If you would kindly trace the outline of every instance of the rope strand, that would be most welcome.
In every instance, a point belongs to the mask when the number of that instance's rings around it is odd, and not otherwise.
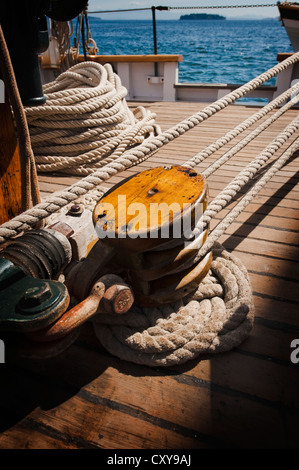
[[[210,145],[194,156],[182,165],[192,169],[229,142],[241,133],[281,104],[296,92],[298,93],[299,89],[299,82],[292,87],[284,92],[275,99],[237,126],[215,141]],[[246,143],[236,149],[235,152],[232,148],[227,157],[221,157],[221,164],[219,158],[219,164],[215,162],[212,166],[205,170],[204,169],[203,175],[207,178],[211,174],[233,155],[242,148],[251,140],[277,119],[295,104],[297,103],[299,98],[296,96],[284,106],[267,121],[254,131],[246,139]]]
[[[42,220],[95,188],[99,188],[101,184],[115,174],[141,162],[145,160],[163,145],[178,137],[185,132],[230,104],[242,96],[248,93],[265,81],[295,63],[299,60],[299,51],[255,79],[244,85],[212,104],[178,124],[174,127],[165,131],[154,137],[149,138],[147,141],[133,149],[128,150],[105,165],[66,189],[49,197],[47,201],[36,205],[36,206],[11,220],[0,227],[0,244],[19,233],[32,227]],[[49,85],[48,90],[58,87],[56,80],[54,83]]]

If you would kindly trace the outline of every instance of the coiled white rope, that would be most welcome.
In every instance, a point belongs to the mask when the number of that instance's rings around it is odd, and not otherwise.
[[[299,147],[299,137],[289,147],[271,166],[209,235],[206,241],[193,260],[194,265],[213,249],[213,261],[209,272],[193,293],[175,303],[153,308],[142,308],[133,307],[125,316],[97,315],[93,321],[95,333],[101,343],[111,354],[128,361],[153,367],[158,366],[166,367],[181,364],[203,355],[228,351],[240,345],[248,336],[253,326],[254,314],[254,304],[250,281],[245,267],[236,257],[226,251],[217,241],[227,228],[273,176],[283,166]],[[299,118],[296,118],[291,125],[287,126],[287,131],[280,134],[277,139],[260,154],[259,163],[250,169],[257,172],[263,159],[267,160],[271,156],[276,145],[281,146],[299,127]],[[239,188],[236,182],[241,181],[240,176],[227,192],[228,199],[224,199],[225,204],[235,195]],[[245,174],[241,172],[241,177],[245,177]],[[248,178],[253,176],[253,172]]]
[[[64,72],[54,81],[44,86],[44,92],[47,101],[45,105],[25,109],[31,136],[31,142],[35,157],[37,170],[41,172],[64,172],[75,175],[86,175],[119,157],[127,150],[141,144],[144,140],[161,132],[160,128],[155,122],[156,115],[139,106],[132,112],[127,105],[125,98],[127,91],[122,85],[120,79],[114,72],[110,64],[102,65],[90,61],[72,66],[68,71]]]
[[[97,315],[93,321],[95,333],[103,346],[112,354],[124,360],[153,367],[161,366],[166,367],[184,363],[201,355],[212,354],[228,351],[240,345],[248,336],[253,326],[254,314],[254,306],[248,274],[242,263],[234,256],[228,253],[220,244],[215,244],[213,252],[213,260],[209,274],[203,280],[194,293],[177,302],[154,308],[145,308],[141,309],[134,306],[126,315]]]

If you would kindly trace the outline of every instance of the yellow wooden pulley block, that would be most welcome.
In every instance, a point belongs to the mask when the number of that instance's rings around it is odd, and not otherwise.
[[[201,174],[182,166],[173,166],[169,167],[159,167],[143,171],[127,179],[115,186],[102,197],[94,209],[93,218],[100,242],[106,250],[112,249],[115,262],[134,290],[136,304],[142,306],[152,306],[168,303],[183,297],[196,289],[209,270],[212,259],[211,251],[202,260],[197,257],[199,248],[203,245],[207,237],[208,229],[200,230],[201,217],[207,206],[208,194],[206,181]]]

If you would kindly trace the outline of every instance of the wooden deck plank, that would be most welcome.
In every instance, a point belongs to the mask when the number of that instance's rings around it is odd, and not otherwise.
[[[208,360],[200,364],[200,371],[176,375],[164,373],[163,382],[159,373],[152,372],[144,378],[141,386],[139,375],[129,363],[126,367],[126,374],[118,370],[119,360],[94,353],[88,355],[89,362],[86,368],[86,351],[77,347],[72,349],[76,359],[76,368],[81,374],[74,374],[74,368],[63,369],[61,366],[67,359],[64,354],[59,361],[53,360],[47,370],[42,370],[44,401],[40,408],[36,408],[22,423],[30,434],[31,429],[40,430],[40,444],[53,434],[63,443],[68,435],[68,444],[91,447],[97,442],[100,449],[105,444],[106,428],[116,429],[115,437],[109,435],[111,448],[127,434],[126,448],[143,448],[144,436],[150,423],[158,428],[161,439],[160,448],[164,448],[163,431],[172,426],[181,445],[188,449],[184,434],[193,432],[193,448],[200,448],[217,444],[225,445],[226,438],[222,434],[222,421],[229,423],[229,440],[233,434],[235,444],[242,429],[241,441],[246,436],[256,439],[265,432],[270,420],[279,437],[281,431],[278,416],[277,402],[281,388],[275,383],[274,391],[268,382],[268,386],[271,391],[271,399],[263,397],[264,387],[263,381],[275,364],[264,361],[264,367],[260,371],[260,377],[256,376],[257,369],[255,364],[260,358],[241,355],[242,361],[255,370],[255,381],[249,383],[247,374],[251,369],[244,372],[241,390],[239,380],[236,388],[232,387],[231,378],[227,376],[234,373],[234,359],[227,354],[225,374],[221,374],[211,384]],[[214,423],[214,417],[210,412],[210,391],[220,405],[222,420]],[[71,389],[80,389],[72,400],[64,400],[62,404],[54,406],[61,393],[68,394]],[[252,416],[259,416],[258,434],[252,432]],[[146,387],[150,391],[152,399],[145,401],[139,387]],[[183,411],[191,405],[194,410],[193,414],[186,415]],[[153,448],[150,437],[146,441],[146,448]],[[134,389],[134,403],[128,401],[128,396],[132,394]],[[88,385],[88,377],[99,376]],[[83,378],[87,382],[83,391],[81,387]],[[100,440],[94,437],[96,432],[102,436]],[[176,386],[176,395],[170,392]],[[129,382],[126,377],[133,372]],[[88,416],[88,426],[83,425]],[[142,437],[137,435],[142,427]],[[99,374],[99,370],[105,370],[105,374]],[[191,395],[194,403],[188,403]],[[167,443],[171,443],[168,432]],[[62,386],[66,391],[58,390]],[[280,380],[286,379],[285,374]],[[240,422],[240,412],[243,418]],[[173,421],[169,423],[169,416]]]

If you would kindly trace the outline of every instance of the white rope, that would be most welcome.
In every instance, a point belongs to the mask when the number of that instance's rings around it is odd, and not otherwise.
[[[196,125],[227,106],[234,101],[243,96],[273,76],[299,60],[299,52],[293,55],[247,84],[234,91],[185,120],[180,123],[176,126],[149,139],[143,144],[132,150],[127,150],[121,155],[94,172],[68,188],[50,197],[46,202],[39,204],[8,222],[4,224],[0,227],[0,244],[19,233],[32,227],[37,223],[88,192],[99,187],[102,183],[117,173],[124,170],[145,160],[155,151],[163,145],[177,137]],[[56,89],[60,88],[56,81],[50,85]],[[61,94],[58,99],[62,98]]]
[[[32,143],[37,162],[38,171],[67,171],[72,174],[90,174],[94,170],[109,163],[122,154],[125,149],[124,144],[117,149],[125,135],[125,130],[119,137],[111,135],[111,115],[104,119],[97,114],[99,106],[111,107],[110,98],[113,103],[112,108],[120,101],[127,114],[128,108],[124,99],[125,89],[121,86],[119,77],[113,73],[111,67],[93,63],[87,62],[82,64],[78,64],[63,74],[54,82],[45,87],[46,96],[50,104],[37,107],[27,108],[26,113],[32,135]],[[164,145],[248,93],[295,62],[299,60],[299,53],[295,53],[287,59],[261,75],[185,120],[169,130],[147,139],[144,143],[140,145],[140,134],[143,126],[153,125],[150,116],[142,116],[139,126],[131,128],[127,134],[133,139],[132,145],[139,144],[137,149],[128,154],[128,158],[137,156],[138,162],[143,160]],[[42,143],[39,136],[35,142],[36,134],[42,135],[44,127],[57,128],[64,127],[65,135],[55,136],[61,138],[55,146],[51,145],[51,135],[45,133],[45,139]],[[103,135],[110,140],[95,140],[94,133],[90,134],[86,133],[81,134],[77,129],[82,126],[98,127],[102,130],[110,132]],[[69,148],[71,128],[76,129],[77,136],[82,142],[73,143]],[[96,84],[95,89],[82,91],[82,88],[77,89],[78,79],[80,84],[88,85]],[[113,94],[111,83],[117,88],[114,98],[109,93]],[[129,110],[130,122],[125,124],[132,125],[133,119]],[[61,81],[66,89],[59,92],[61,85]],[[43,155],[43,148],[47,148],[47,155]],[[75,152],[75,155],[69,156],[71,152]],[[148,132],[148,126],[144,130]],[[109,79],[107,84],[108,71]],[[79,99],[80,103],[76,104]]]
[[[149,139],[141,145],[134,151],[128,152],[128,158],[134,155],[138,157],[140,161],[144,161],[146,156],[150,156],[160,148],[207,119],[236,101],[240,98],[245,96],[263,83],[295,63],[299,61],[299,51],[283,61],[249,82],[241,86],[237,89],[229,93],[220,99],[184,120],[175,126],[163,132],[157,136]]]
[[[267,147],[244,168],[211,202],[204,213],[203,220],[204,218],[203,229],[207,226],[214,216],[224,208],[240,190],[244,186],[253,178],[262,167],[274,154],[278,149],[282,147],[287,141],[299,128],[299,116],[297,116],[284,130],[277,135]]]
[[[132,112],[128,107],[125,98],[127,91],[121,84],[119,77],[114,73],[110,64],[102,65],[91,62],[77,64],[67,71],[61,74],[55,81],[44,86],[46,105],[25,109],[31,135],[31,141],[36,161],[37,171],[44,172],[61,171],[76,175],[86,175],[112,161],[134,146],[139,145],[147,138],[160,132],[159,126],[155,124],[155,115],[141,107]]]
[[[190,295],[174,303],[154,308],[139,308],[135,306],[125,315],[106,315],[101,313],[93,318],[93,324],[96,335],[105,349],[115,356],[134,363],[152,366],[171,366],[184,363],[201,355],[222,353],[240,345],[248,336],[253,325],[254,313],[253,298],[248,274],[242,263],[234,256],[225,251],[221,245],[216,244],[213,251],[213,260],[210,272],[199,285],[197,290]]]
[[[283,166],[299,147],[299,137],[295,142],[281,155],[244,197],[211,233],[193,261],[194,265],[213,248],[213,261],[209,272],[194,292],[176,302],[153,308],[139,308],[135,306],[124,316],[115,316],[99,314],[92,321],[96,336],[108,352],[124,360],[153,367],[158,366],[165,367],[181,364],[206,354],[222,353],[239,346],[249,335],[254,322],[254,304],[252,290],[248,274],[242,263],[234,256],[225,251],[217,241],[227,228],[278,170]],[[299,118],[296,118],[275,141],[281,145],[299,126]],[[275,147],[274,141],[260,156],[259,161],[269,157]]]
[[[265,185],[283,166],[288,160],[299,148],[299,138],[297,138],[270,167],[264,174],[229,212],[209,234],[205,243],[199,251],[197,255],[194,259],[194,262],[198,261],[210,251],[214,244],[238,216],[243,212],[245,208],[260,191]],[[277,141],[271,144],[261,153],[256,161],[257,164],[254,168],[254,174],[246,169],[237,176],[208,206],[202,218],[198,224],[199,228],[195,228],[194,234],[195,238],[202,229],[208,225],[212,218],[226,206],[243,186],[251,179],[265,161],[277,150],[276,143],[279,143],[279,147],[284,143],[291,134],[284,140],[287,134],[282,133]],[[288,128],[291,133],[295,132],[299,127],[299,118],[296,118]]]
[[[195,155],[183,165],[189,168],[193,168],[203,161],[215,152],[224,146],[241,133],[281,104],[293,95],[299,91],[299,82],[284,92],[275,99],[231,130]],[[297,103],[299,99],[298,93],[279,110],[272,116],[246,137],[237,145],[215,162],[208,168],[204,170],[203,174],[206,178],[212,174],[217,169],[230,158],[244,147],[289,109]]]
[[[254,185],[238,203],[234,207],[220,223],[212,230],[209,242],[210,247],[213,246],[214,242],[219,239],[219,238],[237,217],[241,214],[244,209],[260,191],[271,178],[285,165],[288,160],[299,148],[299,138],[297,138],[295,142],[276,160],[265,174]],[[203,255],[208,246],[199,255],[199,257]],[[298,124],[297,130],[299,126]]]

